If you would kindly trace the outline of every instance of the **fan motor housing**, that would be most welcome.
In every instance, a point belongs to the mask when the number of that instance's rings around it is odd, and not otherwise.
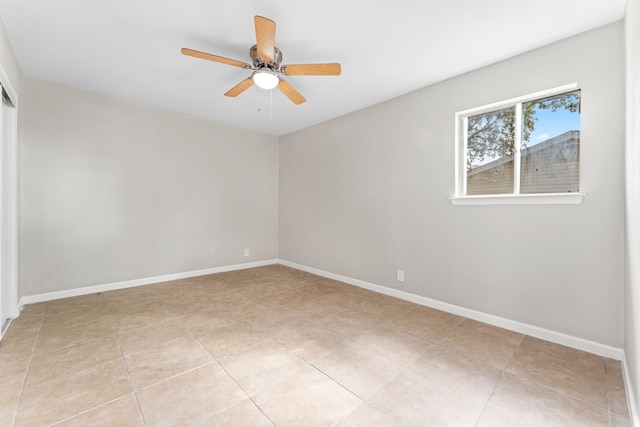
[[[253,66],[257,69],[264,68],[268,68],[277,71],[279,67],[282,60],[282,52],[276,47],[274,47],[273,62],[269,62],[262,59],[258,56],[257,44],[250,48],[250,56],[253,62]]]

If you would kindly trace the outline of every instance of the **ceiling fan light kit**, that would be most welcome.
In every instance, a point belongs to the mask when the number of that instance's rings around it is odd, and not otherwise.
[[[263,70],[257,70],[253,72],[251,77],[254,84],[262,89],[270,90],[278,86],[280,82],[280,79],[276,73],[271,71]]]
[[[250,55],[253,65],[240,61],[186,48],[182,48],[182,54],[247,69],[253,70],[252,75],[225,93],[225,96],[236,97],[254,84],[260,88],[270,90],[276,87],[293,102],[298,105],[303,103],[307,100],[281,76],[292,75],[341,75],[341,67],[339,63],[316,64],[296,64],[279,66],[282,59],[282,52],[275,45],[275,32],[276,26],[275,22],[260,16],[254,16],[256,36],[256,44],[250,48]]]

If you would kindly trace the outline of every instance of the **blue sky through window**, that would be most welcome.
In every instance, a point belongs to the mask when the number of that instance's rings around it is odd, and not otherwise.
[[[550,109],[544,109],[536,108],[535,118],[539,119],[535,122],[535,129],[531,134],[529,140],[526,144],[530,147],[571,130],[580,130],[580,112],[572,112],[564,108],[558,108],[555,112]]]

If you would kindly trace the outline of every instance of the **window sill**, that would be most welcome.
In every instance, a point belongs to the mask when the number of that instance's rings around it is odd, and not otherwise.
[[[500,195],[488,195],[468,196],[452,197],[449,199],[453,205],[520,205],[567,204],[580,204],[587,193],[558,193],[556,194],[548,194]]]

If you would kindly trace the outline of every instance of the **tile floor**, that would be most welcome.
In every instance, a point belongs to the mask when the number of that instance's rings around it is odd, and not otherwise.
[[[620,362],[554,344],[282,266],[275,265],[60,300],[26,306],[0,344],[0,426],[178,426],[589,426],[630,426]]]

